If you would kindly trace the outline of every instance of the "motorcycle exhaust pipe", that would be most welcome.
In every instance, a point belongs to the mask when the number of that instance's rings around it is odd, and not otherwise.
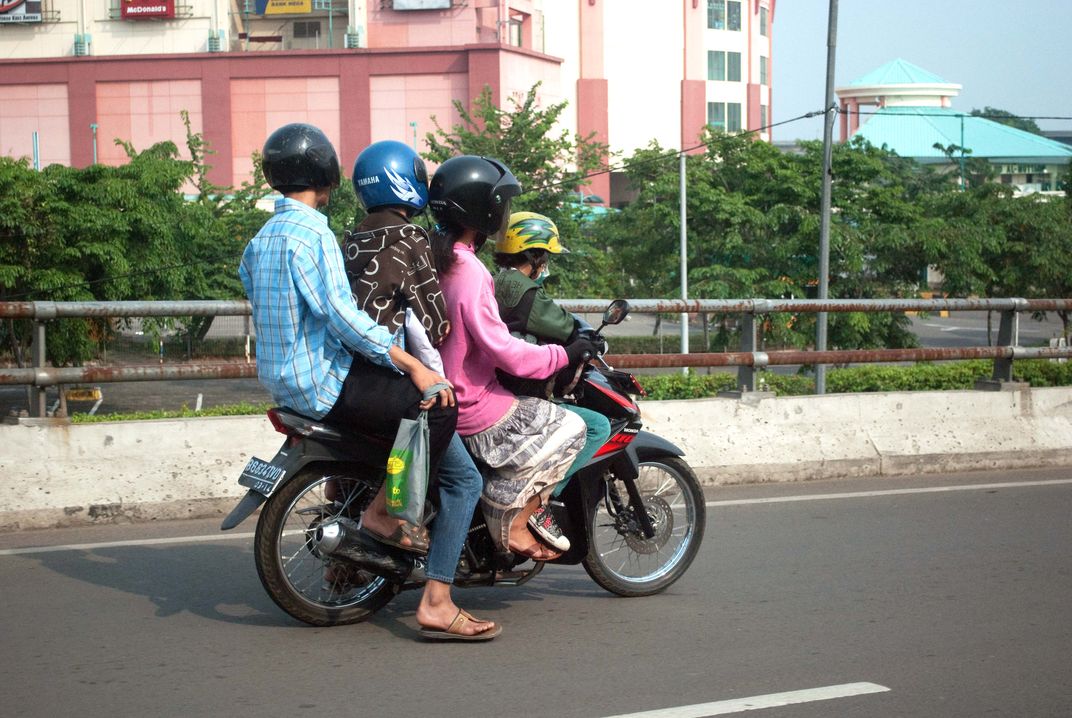
[[[394,582],[404,582],[414,569],[414,560],[403,552],[379,543],[361,533],[356,522],[343,516],[317,527],[312,540],[314,549],[323,557],[327,557],[345,562]]]

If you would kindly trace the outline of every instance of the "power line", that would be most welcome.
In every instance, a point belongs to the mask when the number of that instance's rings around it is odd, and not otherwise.
[[[683,153],[688,153],[698,149],[710,149],[711,143],[703,142],[694,146],[678,150],[669,150],[657,156],[635,160],[627,160],[617,165],[613,165],[581,176],[548,184],[526,191],[523,195],[540,192],[555,187],[567,184],[576,184],[583,180],[603,175],[626,170],[631,168],[678,158]],[[767,124],[754,129],[746,129],[734,134],[743,135],[761,133],[779,126],[785,125],[805,119],[826,114],[823,110],[816,110],[789,119]],[[832,106],[831,111],[837,111]]]

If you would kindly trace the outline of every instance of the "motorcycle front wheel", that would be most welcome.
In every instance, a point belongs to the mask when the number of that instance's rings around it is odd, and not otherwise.
[[[294,618],[314,626],[326,626],[361,622],[388,603],[398,592],[398,586],[370,573],[320,555],[315,539],[317,527],[340,517],[348,517],[356,521],[374,496],[377,488],[354,476],[330,474],[309,466],[272,495],[262,510],[256,529],[254,544],[255,562],[262,585],[276,604]]]
[[[701,544],[705,528],[705,499],[697,478],[687,463],[674,456],[641,459],[636,484],[656,534],[650,539],[644,536],[637,521],[637,507],[632,504],[622,482],[608,476],[604,499],[595,506],[589,520],[589,551],[582,563],[591,578],[604,589],[622,596],[632,597],[652,595],[664,590],[680,578],[691,564]]]

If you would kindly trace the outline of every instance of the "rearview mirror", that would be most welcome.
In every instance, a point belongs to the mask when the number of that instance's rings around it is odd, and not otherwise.
[[[630,311],[630,307],[627,301],[623,299],[615,299],[606,309],[603,316],[603,321],[604,325],[615,325],[621,323],[626,317]]]

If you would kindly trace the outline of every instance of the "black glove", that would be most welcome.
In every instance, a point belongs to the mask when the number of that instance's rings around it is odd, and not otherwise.
[[[597,345],[590,340],[582,337],[565,346],[565,350],[568,358],[569,365],[573,365],[579,362],[589,360],[597,354]]]

